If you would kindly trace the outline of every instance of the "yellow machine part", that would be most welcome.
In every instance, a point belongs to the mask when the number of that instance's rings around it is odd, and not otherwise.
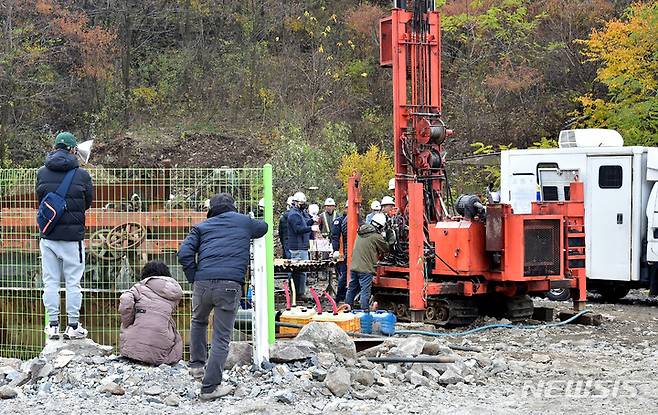
[[[351,313],[339,313],[335,315],[331,313],[325,313],[321,314],[317,314],[312,317],[312,321],[317,322],[332,322],[338,325],[342,329],[347,332],[360,332],[360,321],[357,316]]]
[[[305,307],[295,307],[290,309],[283,312],[280,317],[280,322],[285,323],[295,324],[302,325],[309,323],[316,314],[315,309],[309,309]],[[301,330],[297,328],[284,327],[280,327],[280,334],[295,334]]]

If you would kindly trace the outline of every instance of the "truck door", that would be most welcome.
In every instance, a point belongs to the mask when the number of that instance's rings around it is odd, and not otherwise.
[[[586,265],[588,278],[606,280],[629,281],[631,274],[631,191],[632,187],[631,156],[590,156],[588,159],[586,191],[586,216],[587,220],[586,235],[589,247]]]

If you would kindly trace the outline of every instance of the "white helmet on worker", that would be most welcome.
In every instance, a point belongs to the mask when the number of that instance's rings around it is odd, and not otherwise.
[[[336,206],[335,200],[332,198],[327,198],[324,203],[324,206]]]
[[[379,201],[376,200],[371,203],[371,210],[374,211],[380,211],[381,209],[381,205]]]
[[[289,196],[286,203],[287,207],[291,207],[293,203],[294,199],[293,201],[293,196]]]
[[[309,204],[308,211],[309,215],[313,216],[317,216],[319,213],[319,206],[316,204],[311,204],[310,206]]]
[[[371,224],[377,228],[381,229],[385,227],[387,219],[385,214],[381,213],[378,213],[374,214],[371,220]]]
[[[258,205],[260,210],[264,210],[265,205],[264,198],[261,198],[259,201]]]
[[[391,178],[388,183],[388,188],[390,191],[395,190],[395,178]]]
[[[381,201],[381,206],[393,205],[394,207],[395,203],[393,198],[389,196],[384,196]]]
[[[295,202],[302,203],[306,203],[307,201],[306,195],[302,192],[298,192],[293,195],[293,201]]]

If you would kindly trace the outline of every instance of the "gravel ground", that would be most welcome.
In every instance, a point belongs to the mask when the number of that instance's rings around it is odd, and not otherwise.
[[[618,304],[590,302],[587,307],[605,318],[602,326],[571,325],[542,330],[498,329],[464,337],[433,339],[419,337],[389,341],[367,353],[385,356],[445,355],[456,358],[455,364],[429,365],[381,365],[370,363],[362,356],[354,356],[353,345],[335,333],[323,333],[324,325],[302,339],[288,343],[298,357],[296,361],[276,364],[264,371],[254,372],[247,366],[237,365],[227,373],[227,382],[237,387],[232,395],[207,404],[198,399],[199,384],[192,380],[184,363],[154,368],[134,364],[111,354],[102,347],[80,350],[62,346],[75,351],[73,356],[59,346],[41,361],[17,362],[0,358],[0,387],[20,376],[31,377],[26,385],[11,388],[18,396],[0,402],[0,414],[28,413],[33,414],[176,414],[192,411],[196,414],[282,414],[289,413],[312,414],[538,414],[571,412],[631,414],[658,413],[658,378],[653,374],[658,366],[658,299],[648,299],[644,291],[634,291]],[[564,308],[567,304],[536,300],[536,304]],[[496,321],[482,319],[476,326]],[[0,396],[8,391],[6,386],[0,389]]]

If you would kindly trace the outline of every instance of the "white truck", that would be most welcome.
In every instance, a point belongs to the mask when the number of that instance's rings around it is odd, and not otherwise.
[[[512,205],[515,213],[529,213],[531,201],[569,200],[569,183],[577,179],[584,182],[586,267],[588,289],[600,293],[606,300],[616,300],[625,296],[631,288],[650,287],[652,296],[658,294],[658,181],[658,148],[634,146],[624,147],[622,138],[616,131],[600,129],[564,130],[559,135],[559,148],[549,149],[510,150],[501,152],[501,201]],[[555,299],[561,299],[570,293],[554,289],[548,297]]]

